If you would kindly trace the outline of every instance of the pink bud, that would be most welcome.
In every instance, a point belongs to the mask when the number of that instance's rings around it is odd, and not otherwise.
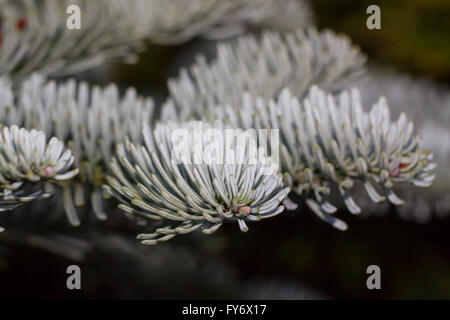
[[[397,168],[392,169],[389,173],[391,177],[395,177],[399,175],[400,171],[400,167],[395,167]]]
[[[249,215],[251,210],[250,206],[238,206],[237,210],[238,214],[245,214],[243,215],[247,216]]]
[[[22,17],[23,18],[18,19],[16,23],[16,26],[19,31],[22,31],[27,27],[28,21],[26,18]]]
[[[43,171],[44,171],[44,175],[48,177],[49,176],[50,176],[54,175],[55,171],[53,167],[49,166],[46,166]]]

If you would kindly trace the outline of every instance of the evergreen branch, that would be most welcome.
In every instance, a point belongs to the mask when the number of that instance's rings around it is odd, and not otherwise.
[[[303,26],[310,22],[310,9],[304,3],[291,0],[233,0],[229,1],[189,0],[184,1],[174,0],[34,0],[28,1],[0,0],[0,76],[8,75],[16,81],[20,81],[35,71],[48,76],[59,76],[70,75],[96,67],[107,62],[119,60],[132,63],[137,61],[137,56],[146,41],[170,44],[184,42],[197,35],[203,35],[213,38],[222,38],[241,33],[245,30],[247,25],[264,25],[286,27]],[[66,27],[67,15],[66,10],[69,5],[76,5],[80,7],[82,24],[80,29],[71,30]],[[278,16],[283,15],[288,11],[289,15],[283,20]]]
[[[239,0],[221,1],[199,0],[186,0],[182,2],[175,0],[159,0],[161,10],[158,21],[150,36],[151,40],[158,43],[172,44],[184,42],[198,35],[211,39],[223,39],[240,34],[251,28],[266,28],[282,30],[291,30],[309,25],[313,19],[310,7],[306,2],[298,0]]]
[[[141,41],[145,39],[154,22],[157,13],[155,1],[137,0],[99,0],[95,1],[81,0],[67,0],[23,1],[1,0],[0,5],[0,75],[8,75],[15,80],[20,80],[35,72],[51,76],[73,74],[94,67],[111,60],[122,59],[130,61],[136,60],[135,54],[142,46]],[[80,6],[82,17],[82,25],[80,30],[71,30],[67,28],[66,23],[67,18],[66,7],[74,4]]]
[[[54,181],[64,181],[72,179],[78,173],[78,169],[71,170],[70,168],[74,160],[71,150],[64,148],[64,143],[53,136],[46,145],[45,132],[34,130],[29,131],[23,128],[20,129],[14,125],[10,128],[4,127],[0,134],[0,189],[0,211],[6,211],[14,209],[28,202],[50,197],[52,193],[48,185],[39,184]],[[38,185],[38,190],[27,194],[29,185],[34,186]],[[1,227],[0,231],[4,231]]]
[[[138,97],[134,89],[129,88],[123,97],[120,97],[118,88],[114,85],[110,85],[104,89],[71,80],[58,84],[53,81],[47,81],[43,76],[33,75],[24,81],[16,97],[11,87],[11,82],[6,78],[0,78],[0,118],[4,126],[15,124],[26,128],[42,130],[48,135],[54,136],[63,141],[73,150],[75,165],[81,170],[77,178],[67,182],[59,184],[64,198],[64,208],[71,224],[76,225],[80,224],[75,207],[84,205],[86,195],[89,195],[93,211],[99,219],[107,219],[102,207],[102,193],[101,186],[104,182],[106,172],[116,144],[128,137],[133,141],[140,141],[143,121],[151,122],[153,115],[153,99]]]
[[[448,127],[450,120],[450,91],[448,86],[438,84],[425,78],[416,78],[381,68],[377,67],[370,71],[369,78],[361,87],[363,102],[368,103],[381,94],[385,95],[388,100],[393,114],[397,114],[403,111],[407,111],[408,115],[415,125],[416,130],[422,138],[423,142],[434,154],[434,160],[437,164],[436,173],[436,179],[429,189],[419,194],[410,188],[400,188],[399,193],[405,200],[405,205],[396,209],[399,218],[424,223],[430,221],[433,217],[442,218],[448,216],[450,212],[450,173],[448,169],[450,162],[450,131]],[[366,203],[364,211],[367,216],[375,214],[383,214],[387,212],[388,207],[384,206],[374,208],[370,203]]]
[[[360,208],[353,199],[350,192],[356,182],[361,182],[373,202],[377,203],[385,201],[386,196],[394,205],[400,205],[404,202],[393,192],[394,184],[407,182],[419,187],[429,187],[434,179],[433,171],[435,167],[432,154],[422,147],[420,137],[413,134],[413,123],[402,113],[397,121],[391,121],[389,108],[383,96],[367,113],[363,110],[358,89],[354,89],[350,92],[343,92],[336,98],[313,86],[308,95],[301,103],[287,88],[282,91],[276,101],[272,100],[268,102],[261,98],[254,99],[249,94],[245,94],[240,112],[231,107],[225,108],[230,123],[235,127],[248,128],[267,128],[280,130],[282,169],[287,174],[286,179],[296,193],[305,197],[308,205],[320,218],[343,230],[347,228],[346,224],[331,215],[338,209],[329,202],[332,189],[336,187],[348,210],[355,215],[361,212]]]
[[[142,243],[151,245],[168,240],[179,234],[186,234],[201,228],[204,234],[211,234],[228,221],[237,222],[242,232],[249,230],[246,223],[272,217],[281,213],[285,207],[280,205],[289,192],[289,188],[283,188],[282,178],[278,171],[278,166],[262,155],[255,164],[251,164],[249,147],[226,142],[213,162],[200,161],[195,150],[209,150],[206,143],[198,141],[193,130],[194,123],[191,122],[180,127],[174,123],[166,125],[158,124],[153,132],[146,126],[143,132],[145,147],[135,145],[128,141],[118,147],[116,157],[112,160],[110,168],[113,174],[107,178],[105,189],[122,203],[119,207],[130,215],[140,218],[167,222],[165,226],[158,228],[155,232],[138,235]],[[190,135],[180,144],[176,143],[172,134],[178,128],[186,128]],[[213,151],[206,151],[206,157],[214,156]],[[225,130],[219,130],[221,139],[225,137]],[[236,155],[232,162],[227,158],[230,154]],[[210,146],[217,146],[218,141],[213,140]],[[234,133],[236,137],[245,133]]]
[[[192,118],[201,119],[207,117],[216,112],[216,107],[231,105],[237,109],[241,102],[242,96],[246,91],[255,97],[260,96],[266,99],[274,99],[284,87],[288,87],[294,95],[302,98],[307,92],[311,85],[318,85],[332,92],[338,92],[356,82],[362,74],[365,58],[346,36],[337,35],[330,31],[317,32],[314,28],[281,34],[273,32],[265,32],[260,39],[250,36],[240,37],[235,44],[219,44],[217,51],[217,57],[212,63],[207,63],[205,58],[200,56],[197,61],[189,70],[182,69],[178,78],[169,80],[168,84],[171,98],[164,108],[163,119],[171,118],[186,119]]]

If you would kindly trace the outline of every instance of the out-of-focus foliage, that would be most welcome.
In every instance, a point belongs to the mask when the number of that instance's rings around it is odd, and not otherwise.
[[[287,29],[308,25],[312,20],[309,6],[302,1],[294,0],[235,0],[215,2],[208,0],[99,0],[95,1],[81,0],[30,0],[26,1],[0,0],[0,75],[8,75],[16,80],[24,78],[33,72],[51,76],[73,75],[115,60],[136,62],[136,53],[141,51],[146,40],[159,43],[171,44],[184,42],[196,36],[203,36],[215,39],[230,37],[241,33],[250,28],[264,28]],[[80,11],[80,26],[76,29],[69,28],[65,21],[70,22],[67,10],[71,4],[78,6]]]

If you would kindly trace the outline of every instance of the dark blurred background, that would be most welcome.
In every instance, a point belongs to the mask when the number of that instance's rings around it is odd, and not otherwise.
[[[139,228],[122,218],[120,212],[111,209],[112,219],[105,223],[85,224],[75,231],[67,226],[65,236],[80,239],[73,254],[62,256],[24,242],[20,237],[8,239],[8,246],[0,246],[0,297],[13,298],[24,297],[65,299],[70,298],[255,298],[420,299],[450,299],[450,219],[434,218],[424,224],[401,220],[391,207],[386,215],[364,219],[353,217],[346,211],[337,214],[349,224],[349,231],[340,232],[321,222],[304,209],[296,212],[287,212],[278,218],[251,225],[248,234],[241,233],[235,225],[226,225],[213,236],[194,235],[179,237],[157,247],[141,247],[134,237]],[[315,15],[315,21],[319,28],[330,28],[349,35],[368,56],[370,64],[392,68],[415,76],[426,77],[445,86],[450,84],[450,2],[434,0],[361,1],[315,0],[311,2]],[[195,39],[181,46],[162,46],[150,45],[136,66],[118,65],[107,71],[108,77],[101,76],[94,70],[79,77],[102,84],[116,82],[122,87],[135,86],[140,94],[152,94],[157,101],[162,101],[167,92],[166,83],[168,77],[176,76],[180,66],[188,66],[199,52],[214,55],[214,42]],[[71,264],[80,264],[83,279],[81,291],[69,291],[66,287],[66,267]],[[382,275],[382,289],[369,291],[366,286],[366,267],[372,264],[380,265]],[[381,30],[367,30],[366,25],[366,7],[377,3],[381,8]]]

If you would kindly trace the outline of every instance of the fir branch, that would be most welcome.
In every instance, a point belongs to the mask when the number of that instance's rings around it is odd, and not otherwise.
[[[0,189],[0,211],[6,211],[14,209],[28,202],[36,200],[48,198],[52,194],[45,182],[56,181],[64,181],[72,179],[78,173],[78,169],[70,169],[74,160],[71,150],[64,148],[64,143],[53,136],[46,145],[45,132],[34,130],[29,131],[14,125],[10,128],[4,127],[0,134]],[[31,193],[27,193],[29,185],[38,186],[38,190]],[[4,231],[1,227],[0,231]]]
[[[188,0],[184,1],[174,0],[34,0],[28,1],[0,0],[0,76],[8,75],[16,81],[20,81],[35,71],[48,76],[59,76],[70,75],[96,67],[110,61],[123,61],[132,63],[137,61],[137,55],[143,48],[146,41],[170,44],[184,42],[195,36],[202,35],[212,38],[223,38],[242,33],[248,26],[266,25],[284,28],[304,26],[311,21],[309,7],[302,2],[291,0],[234,0],[230,1]],[[66,9],[70,5],[79,5],[82,17],[82,25],[80,30],[69,30],[66,25],[67,16]],[[290,14],[283,20],[278,16],[285,15],[287,10]]]
[[[102,193],[101,186],[104,182],[105,176],[110,160],[115,149],[116,143],[124,141],[125,137],[137,142],[141,139],[142,121],[151,122],[153,115],[153,100],[149,98],[143,98],[137,95],[135,89],[129,88],[123,97],[120,96],[118,88],[112,84],[103,89],[96,86],[91,87],[85,83],[81,83],[71,80],[58,84],[53,81],[48,81],[40,75],[33,75],[24,81],[16,97],[11,88],[11,82],[6,78],[0,78],[0,117],[4,126],[15,124],[31,129],[33,128],[41,130],[64,141],[73,150],[75,165],[81,170],[76,179],[61,184],[65,210],[72,225],[80,225],[75,206],[81,206],[86,202],[85,197],[89,195],[93,211],[99,219],[107,219],[102,207]]]
[[[83,0],[67,0],[23,1],[1,0],[0,8],[0,75],[8,75],[16,80],[20,80],[35,72],[51,76],[56,76],[72,74],[97,66],[109,61],[118,59],[132,61],[136,60],[135,53],[142,49],[142,41],[147,37],[149,32],[156,20],[157,11],[155,1],[139,0],[99,0],[95,1]],[[80,30],[71,30],[67,28],[66,23],[67,17],[66,8],[74,3],[80,7],[82,15],[82,25]]]
[[[368,103],[381,94],[385,95],[388,100],[393,114],[398,114],[403,111],[407,112],[410,119],[414,122],[416,130],[422,138],[424,144],[433,152],[435,161],[437,165],[436,172],[436,179],[430,188],[420,193],[415,192],[410,188],[399,188],[399,195],[405,199],[406,204],[396,210],[400,218],[423,223],[430,221],[434,217],[442,218],[450,214],[450,173],[448,169],[450,162],[450,131],[448,127],[450,120],[450,91],[448,86],[438,84],[425,78],[414,78],[410,76],[376,66],[370,71],[368,79],[361,87],[362,98],[364,103]],[[384,206],[374,208],[370,203],[364,204],[364,199],[361,199],[365,214],[369,215],[386,213],[388,208]]]
[[[285,33],[265,32],[259,40],[254,36],[245,36],[240,38],[233,44],[220,44],[217,49],[217,57],[212,63],[207,63],[205,58],[201,56],[189,70],[182,69],[178,78],[169,80],[168,84],[171,97],[163,110],[163,119],[171,118],[186,119],[192,118],[201,119],[207,117],[216,112],[216,107],[231,105],[237,109],[241,102],[242,96],[246,91],[255,97],[260,96],[266,99],[274,99],[284,87],[288,87],[294,95],[303,98],[310,86],[316,84],[332,92],[337,92],[356,82],[362,74],[365,58],[346,36],[337,35],[330,31],[319,32],[311,27],[310,29]]]
[[[309,6],[304,0],[241,0],[221,1],[199,0],[186,0],[181,2],[176,0],[159,0],[161,8],[158,21],[150,36],[151,40],[158,43],[172,44],[184,42],[198,35],[215,40],[222,39],[241,34],[248,29],[265,28],[284,30],[292,30],[296,28],[308,26],[312,21],[312,14]]]
[[[422,147],[420,137],[413,134],[413,123],[402,113],[397,121],[391,121],[389,108],[385,98],[380,98],[367,113],[363,110],[358,89],[354,89],[350,92],[343,92],[336,98],[313,86],[308,95],[301,103],[287,88],[282,91],[276,101],[272,100],[268,102],[261,98],[254,99],[249,94],[245,95],[239,113],[232,107],[225,108],[230,123],[235,127],[280,129],[282,169],[286,174],[286,179],[296,193],[305,197],[307,205],[321,218],[341,230],[347,229],[346,224],[331,215],[338,209],[329,201],[332,194],[332,188],[336,187],[348,210],[355,215],[361,212],[360,208],[353,199],[350,192],[356,182],[362,183],[372,201],[376,203],[384,202],[386,196],[394,205],[400,205],[404,202],[393,192],[394,184],[407,183],[420,187],[429,187],[435,177],[433,173],[435,166],[432,153]]]
[[[281,213],[285,207],[280,205],[289,192],[289,188],[283,188],[282,178],[278,171],[278,166],[261,156],[255,164],[251,164],[248,144],[241,150],[237,144],[223,144],[223,151],[214,162],[197,161],[196,145],[200,143],[199,150],[207,150],[207,143],[197,141],[193,128],[194,124],[190,122],[180,127],[189,130],[189,138],[181,145],[174,143],[172,134],[179,126],[173,123],[167,125],[158,124],[153,132],[146,126],[143,131],[145,146],[135,145],[128,141],[117,148],[117,155],[111,162],[112,175],[107,178],[105,189],[122,203],[119,207],[130,215],[136,216],[140,218],[167,222],[165,226],[158,228],[155,232],[138,235],[142,243],[151,245],[168,240],[179,234],[186,234],[201,228],[204,234],[211,234],[228,221],[237,222],[242,232],[249,230],[246,223],[272,217]],[[230,162],[224,158],[233,153],[237,158]],[[221,138],[225,138],[225,130],[220,130]],[[180,152],[174,156],[173,149]],[[212,151],[206,155],[212,156]],[[215,140],[212,144],[217,145]]]

